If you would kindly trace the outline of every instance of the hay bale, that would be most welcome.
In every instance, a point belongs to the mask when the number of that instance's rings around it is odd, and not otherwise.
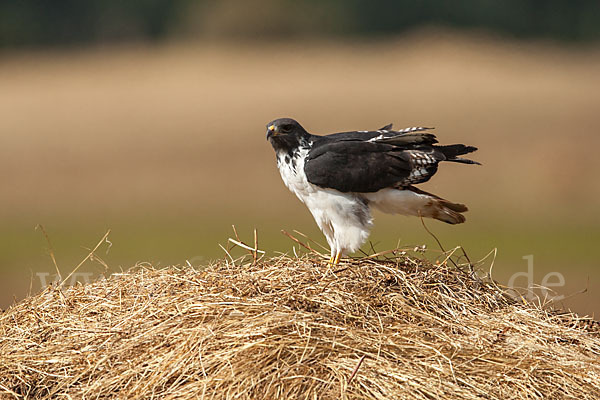
[[[153,398],[186,399],[193,397],[251,399],[269,398],[420,399],[600,398],[600,336],[594,322],[566,313],[550,312],[508,297],[493,282],[480,279],[444,264],[437,265],[405,255],[389,261],[352,260],[333,271],[326,263],[306,257],[294,258],[282,257],[237,266],[223,260],[200,271],[174,267],[163,269],[141,267],[89,284],[66,288],[49,288],[0,313],[0,393],[7,398]]]

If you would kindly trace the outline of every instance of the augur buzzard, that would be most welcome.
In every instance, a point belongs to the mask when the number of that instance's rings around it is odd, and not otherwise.
[[[267,138],[275,150],[278,168],[285,184],[309,209],[326,238],[331,250],[331,263],[337,264],[341,256],[357,250],[366,240],[373,223],[370,208],[374,207],[386,213],[428,217],[452,224],[462,223],[466,220],[462,213],[468,210],[465,205],[454,203],[416,188],[414,185],[428,181],[436,172],[441,160],[469,164],[479,163],[459,156],[476,151],[476,147],[461,144],[439,145],[430,128],[414,127],[394,131],[391,124],[374,131],[352,131],[319,136],[308,133],[297,121],[289,118],[275,119],[267,125]]]

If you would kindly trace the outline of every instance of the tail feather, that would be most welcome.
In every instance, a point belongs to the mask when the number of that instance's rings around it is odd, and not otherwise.
[[[450,145],[435,146],[436,149],[443,153],[446,158],[446,161],[450,161],[460,163],[481,165],[479,162],[457,156],[468,154],[477,151],[477,147],[460,144],[454,144]]]
[[[469,210],[466,205],[459,203],[454,203],[428,192],[424,191],[413,186],[410,186],[406,188],[413,192],[430,199],[420,211],[422,216],[432,218],[451,224],[457,224],[465,222],[466,218],[461,214]]]
[[[459,157],[455,157],[455,158],[445,160],[448,161],[453,162],[466,164],[470,164],[481,165],[481,163],[476,161],[464,158]]]

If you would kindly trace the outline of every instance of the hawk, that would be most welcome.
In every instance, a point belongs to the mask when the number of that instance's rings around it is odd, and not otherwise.
[[[285,184],[308,208],[326,238],[331,250],[330,263],[337,264],[342,256],[355,251],[366,241],[373,223],[371,208],[376,208],[386,213],[428,217],[452,224],[464,223],[465,217],[461,214],[468,210],[465,205],[451,202],[413,186],[427,181],[436,173],[439,163],[443,161],[471,164],[480,163],[459,156],[476,151],[476,147],[461,144],[439,145],[434,135],[429,132],[432,128],[414,127],[394,131],[391,124],[375,131],[354,131],[337,133],[321,136],[310,134],[295,119],[281,118],[268,123],[266,137],[275,150],[278,169]]]

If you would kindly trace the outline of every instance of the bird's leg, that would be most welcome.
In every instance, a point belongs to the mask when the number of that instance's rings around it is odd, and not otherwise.
[[[331,252],[331,256],[328,262],[328,264],[336,264],[336,261],[337,253],[332,247]]]
[[[336,265],[338,264],[341,258],[342,253],[340,252],[342,251],[338,251],[335,256],[333,260],[333,264]]]

